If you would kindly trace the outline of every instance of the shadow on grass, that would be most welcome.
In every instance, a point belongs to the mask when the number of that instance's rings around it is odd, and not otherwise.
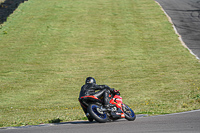
[[[96,121],[90,122],[87,120],[82,120],[78,121],[66,122],[54,123],[55,124],[61,125],[72,124],[87,124],[98,123]]]
[[[50,123],[58,123],[62,122],[62,120],[58,118],[57,119],[53,119],[48,121]]]
[[[24,1],[29,1],[27,0],[3,0],[5,2],[1,3],[0,3],[0,24],[3,24],[6,20],[7,22],[7,18],[11,15],[9,14],[12,14],[18,6],[22,3],[24,3]],[[1,2],[3,1],[1,0],[0,2]]]
[[[81,120],[69,122],[61,122],[64,121],[58,118],[50,120],[47,122],[54,124],[60,124],[58,125],[63,124],[82,124],[93,123],[97,123],[95,121],[91,122],[90,122],[87,120]]]
[[[88,121],[86,117],[84,117],[83,120],[80,120],[68,122],[62,122],[62,120],[58,118],[57,119],[49,120],[49,124],[50,123],[61,125],[64,124],[62,125],[69,124],[90,124],[99,123],[94,120],[93,122]],[[147,117],[150,115],[146,114],[139,114],[135,116],[138,118],[145,117]],[[106,121],[109,122],[119,122],[123,120],[127,120],[125,119],[118,119],[120,120],[112,121]]]

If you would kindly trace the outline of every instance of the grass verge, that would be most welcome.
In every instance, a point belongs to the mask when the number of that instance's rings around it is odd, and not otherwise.
[[[6,0],[0,0],[0,4],[4,2]]]
[[[86,76],[92,76],[96,78],[98,84],[106,84],[113,88],[120,89],[124,102],[130,106],[137,114],[163,114],[191,110],[200,108],[200,63],[181,44],[166,16],[161,10],[154,0],[83,0],[70,0],[66,1],[60,0],[50,0],[46,1],[36,0],[29,0],[20,6],[8,19],[2,26],[0,32],[0,127],[11,126],[31,125],[59,121],[67,121],[81,119],[85,119],[77,99],[79,94],[80,88],[84,83]]]

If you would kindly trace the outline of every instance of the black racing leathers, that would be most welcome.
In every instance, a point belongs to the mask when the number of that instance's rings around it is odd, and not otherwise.
[[[109,102],[108,98],[109,94],[109,93],[114,91],[114,89],[111,89],[109,86],[105,85],[98,85],[93,83],[91,84],[86,84],[81,87],[81,92],[80,90],[79,98],[83,96],[93,95],[97,97],[97,98],[101,98],[103,95],[103,104],[105,107],[108,106]],[[100,90],[99,91],[95,92],[96,90]],[[86,111],[85,108],[84,111]]]

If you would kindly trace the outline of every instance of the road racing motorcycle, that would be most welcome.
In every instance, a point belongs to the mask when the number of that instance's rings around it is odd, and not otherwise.
[[[94,120],[100,123],[104,123],[108,121],[114,121],[118,119],[124,118],[130,121],[134,121],[136,118],[136,116],[133,110],[128,106],[122,102],[122,98],[120,95],[119,90],[118,93],[113,94],[109,94],[109,108],[103,108],[103,103],[101,97],[100,99],[92,95],[87,96],[83,96],[78,99],[89,121],[91,122]]]

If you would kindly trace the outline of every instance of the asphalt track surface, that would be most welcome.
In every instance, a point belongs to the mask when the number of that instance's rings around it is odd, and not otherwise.
[[[200,110],[194,110],[196,111],[192,111],[174,114],[156,116],[146,117],[139,117],[134,121],[128,121],[124,119],[113,122],[102,123],[98,123],[94,122],[90,123],[86,121],[79,121],[62,123],[58,124],[54,124],[34,126],[20,127],[16,128],[0,129],[0,133],[200,133]]]
[[[196,59],[200,59],[200,0],[156,0],[161,6],[167,14],[171,19],[177,31],[181,37],[186,46],[191,50],[191,53],[195,55],[198,58]]]

